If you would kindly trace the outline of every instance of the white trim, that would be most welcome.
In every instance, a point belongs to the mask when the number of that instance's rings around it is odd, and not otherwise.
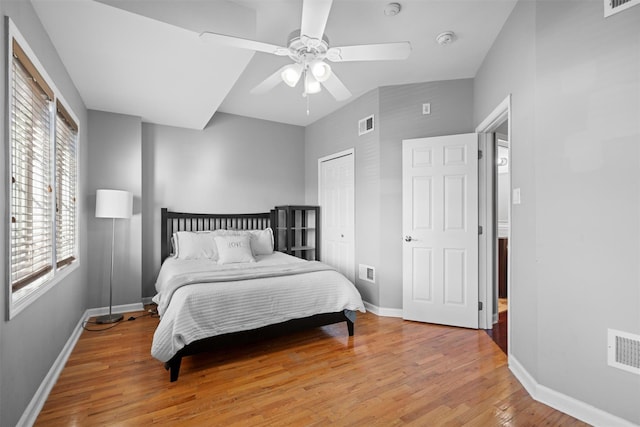
[[[5,85],[12,81],[12,39],[15,39],[46,83],[52,89],[54,98],[51,104],[52,131],[50,137],[51,141],[52,177],[52,182],[55,182],[55,135],[56,100],[59,100],[78,127],[76,146],[76,195],[81,194],[79,185],[81,149],[80,144],[80,134],[81,124],[71,106],[65,99],[25,38],[10,17],[6,16],[7,70]],[[11,288],[11,266],[10,255],[5,261],[7,275],[5,287],[7,319],[11,320],[32,303],[78,268],[80,263],[79,247],[80,202],[76,206],[75,260],[66,266],[59,269],[56,265],[55,252],[56,248],[55,221],[55,209],[52,209],[53,244],[51,277],[44,280],[20,297],[15,297],[14,293]],[[7,93],[5,105],[6,109],[5,114],[5,138],[8,142],[11,129],[9,116],[12,108],[11,98]],[[11,230],[9,221],[7,220],[5,249],[8,255],[11,251],[11,246],[10,242]],[[6,182],[9,183],[10,165],[10,143],[6,147],[7,176]],[[11,215],[11,204],[6,202],[5,214],[9,219]],[[7,183],[6,192],[9,203],[11,195],[11,188]],[[56,199],[56,187],[55,185],[51,197],[55,205]]]
[[[355,153],[355,148],[351,148],[346,150],[332,154],[322,157],[318,159],[318,165],[323,162],[332,160],[350,155],[354,155]],[[318,172],[318,176],[320,179],[320,172]]]
[[[364,301],[364,304],[367,311],[378,316],[385,317],[403,318],[403,310],[394,308],[382,308],[374,305],[368,302]]]
[[[112,307],[112,313],[123,313],[135,311],[141,311],[145,309],[142,302],[139,303],[135,303],[115,306]],[[88,317],[100,316],[101,315],[109,314],[109,307],[108,306],[104,307],[94,308],[87,310]]]
[[[34,424],[49,395],[65,365],[68,359],[76,345],[83,331],[83,325],[86,320],[97,315],[108,314],[108,307],[103,307],[86,310],[77,323],[69,338],[40,385],[18,421],[17,426],[30,426]],[[112,308],[112,312],[119,313],[142,310],[143,308],[141,303],[116,306]]]
[[[89,318],[87,310],[81,317],[69,338],[36,392],[17,423],[17,426],[29,426],[34,424],[51,391],[64,367],[78,340],[83,330],[83,324],[85,320]]]
[[[507,119],[511,122],[511,93],[476,127],[475,133],[483,133],[495,130],[495,129]],[[509,141],[511,141],[511,132],[509,131],[507,136]]]
[[[612,414],[606,412],[591,405],[554,390],[538,383],[529,373],[517,360],[514,356],[509,355],[509,369],[531,396],[535,400],[576,418],[586,423],[596,426],[638,427],[638,425]]]
[[[512,138],[512,126],[511,93],[476,127],[476,133],[483,134],[495,131],[504,121],[508,121],[507,138],[511,147],[513,147]],[[485,257],[487,265],[485,276],[480,278],[479,283],[484,283],[484,291],[485,299],[482,306],[487,307],[480,321],[480,325],[484,324],[488,330],[493,323],[493,310],[488,307],[492,307],[496,298],[492,298],[489,302],[489,297],[494,295],[493,281],[495,266],[495,251],[493,243],[487,243],[479,250],[492,251],[494,255]],[[493,169],[492,164],[494,156],[491,149],[492,156],[484,155],[484,177],[480,177],[480,182],[493,184],[493,175],[489,176]],[[507,294],[510,294],[512,272],[511,263],[513,245],[510,227],[508,234],[510,248],[507,259]],[[480,200],[479,208],[483,213],[485,219],[494,217],[494,203],[485,203],[485,197]],[[511,317],[510,302],[508,302],[507,324],[511,325]],[[507,342],[511,343],[512,327],[507,329]],[[512,206],[509,202],[508,218],[512,219]],[[485,224],[480,224],[487,227],[494,238],[493,224],[490,228]],[[509,188],[512,189],[512,174],[509,174]],[[508,357],[511,357],[510,348],[508,344]],[[512,156],[510,156],[510,169],[512,165]],[[488,232],[485,238],[489,237]],[[485,137],[480,139],[484,141]]]
[[[35,301],[42,295],[69,276],[74,271],[79,268],[80,261],[77,259],[58,271],[53,277],[41,285],[38,286],[22,297],[17,299],[13,297],[9,280],[6,282],[7,302],[9,309],[9,321],[15,317],[22,311]]]
[[[153,302],[152,297],[143,297],[142,300],[142,304],[145,305],[152,304]]]
[[[494,159],[494,149],[492,143],[487,143],[488,137],[486,133],[478,133],[479,150],[483,152],[483,159],[479,160],[478,169],[478,225],[483,227],[483,233],[478,236],[478,301],[482,303],[482,309],[478,314],[478,328],[483,329],[491,329],[494,323],[493,316],[493,293],[492,285],[494,281],[494,269],[491,264],[492,255],[495,251],[495,229],[493,221],[487,221],[493,214],[494,193],[489,189],[494,188],[494,178],[491,159]]]

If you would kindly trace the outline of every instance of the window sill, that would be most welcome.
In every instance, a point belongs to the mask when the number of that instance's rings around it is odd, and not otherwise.
[[[9,302],[8,309],[8,321],[14,318],[22,311],[48,291],[67,277],[79,267],[79,261],[76,260],[71,263],[63,267],[55,273],[54,277],[47,280],[37,286],[31,287],[27,287],[22,290],[12,293],[10,287],[7,288],[9,293],[8,298]]]

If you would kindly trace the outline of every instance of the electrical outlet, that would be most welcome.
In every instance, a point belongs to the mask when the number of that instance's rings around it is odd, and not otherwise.
[[[431,112],[430,103],[423,103],[422,106],[422,114],[425,115],[430,115]]]

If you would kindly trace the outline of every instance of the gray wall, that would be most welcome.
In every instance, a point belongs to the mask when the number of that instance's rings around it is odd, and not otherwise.
[[[304,128],[217,112],[204,130],[193,130],[149,124],[142,125],[143,217],[142,247],[143,251],[143,298],[155,295],[154,283],[160,264],[160,208],[166,207],[172,210],[188,212],[209,212],[226,213],[265,212],[280,204],[299,204],[304,202]]]
[[[88,208],[86,196],[87,160],[87,115],[86,108],[42,26],[30,3],[25,0],[0,2],[0,16],[9,15],[33,50],[60,93],[78,118],[80,128],[79,143],[79,198],[78,202],[79,216],[79,253],[80,267],[34,302],[9,322],[4,314],[0,322],[0,426],[14,426],[17,422],[61,351],[87,306],[88,295],[87,276],[87,222]],[[3,286],[7,286],[6,275],[6,244],[0,246],[0,274]],[[3,53],[0,57],[1,97],[5,103],[6,57]],[[3,208],[0,212],[0,223],[7,224],[7,210],[4,203],[7,198],[7,187],[2,185]],[[3,18],[0,43],[5,53],[6,39],[6,25]],[[0,172],[1,177],[7,177],[5,157],[7,151],[3,151]],[[4,311],[7,304],[5,288],[0,293],[0,305]],[[4,225],[0,229],[0,241],[7,242],[6,229]],[[4,141],[5,129],[4,112],[0,127]]]
[[[379,131],[379,91],[376,89],[365,94],[333,113],[306,127],[305,136],[304,172],[305,176],[305,198],[307,204],[318,204],[318,159],[351,148],[355,148],[355,243],[356,285],[365,301],[378,305],[379,300],[378,283],[374,284],[357,279],[357,264],[362,263],[376,267],[380,265],[380,236],[378,232],[380,221],[380,154]],[[358,121],[373,114],[375,117],[374,131],[358,137]]]
[[[379,227],[381,235],[381,262],[379,270],[380,286],[380,307],[402,309],[402,252],[403,248],[402,221],[402,139],[429,137],[473,132],[472,112],[473,79],[454,80],[386,87],[380,88],[381,198],[381,215]],[[431,103],[431,115],[422,115],[422,103]]]
[[[513,186],[522,189],[522,205],[513,206],[512,213],[511,352],[538,383],[640,425],[640,377],[606,365],[607,327],[640,334],[640,221],[640,144],[640,6],[605,19],[601,1],[521,2],[517,5],[479,71],[475,80],[474,117],[477,124],[510,92],[513,96],[512,136],[511,145]]]
[[[510,301],[512,311],[511,324],[512,331],[526,331],[521,335],[512,333],[510,350],[535,378],[537,373],[538,327],[538,296],[535,286],[522,286],[519,277],[525,277],[534,282],[537,274],[536,259],[536,226],[535,217],[536,195],[533,189],[535,181],[534,149],[536,69],[535,2],[521,1],[515,7],[485,59],[474,80],[474,120],[477,125],[504,99],[511,93],[513,114],[511,124],[511,161],[512,187],[522,189],[523,204],[512,206],[511,240],[509,244],[511,249],[511,274]]]
[[[377,282],[373,284],[356,278],[356,285],[366,301],[384,309],[402,309],[402,187],[401,140],[409,138],[434,136],[472,131],[472,107],[473,83],[470,79],[384,87],[367,93],[339,110],[307,127],[305,138],[306,203],[318,203],[318,158],[350,148],[355,148],[355,183],[356,187],[355,212],[355,264],[363,263],[377,268]],[[358,120],[375,113],[376,121],[374,131],[359,137],[357,124]],[[422,115],[422,104],[426,102],[431,102],[432,114],[428,116]]]
[[[91,172],[88,177],[87,190],[90,196],[88,226],[88,251],[90,292],[89,307],[104,307],[109,305],[109,290],[112,220],[105,218],[95,218],[95,195],[97,189],[113,189],[133,192],[134,200],[133,216],[129,219],[115,219],[115,228],[113,291],[113,305],[136,303],[141,302],[142,264],[142,217],[141,210],[142,188],[142,173],[141,118],[124,115],[89,110],[88,117],[89,138],[88,151],[88,167]]]

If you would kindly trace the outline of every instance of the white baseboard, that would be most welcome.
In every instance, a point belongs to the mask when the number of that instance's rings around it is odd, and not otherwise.
[[[116,306],[112,306],[112,313],[123,313],[135,311],[140,311],[144,310],[143,302],[139,303],[135,303]],[[87,314],[84,319],[91,317],[109,314],[109,307],[101,307],[97,308],[88,309],[85,314]]]
[[[144,305],[153,304],[152,297],[143,297],[142,300],[142,304]]]
[[[382,308],[374,305],[365,301],[364,303],[366,310],[378,316],[387,317],[392,317],[403,318],[403,309],[386,308]]]
[[[538,383],[518,361],[511,353],[508,358],[509,366],[511,371],[531,396],[535,400],[547,405],[593,426],[612,427],[639,427],[636,424],[606,412],[586,403],[556,391]]]
[[[108,314],[110,308],[106,307],[100,307],[86,310],[79,320],[66,343],[45,377],[17,423],[17,427],[28,427],[34,424],[51,391],[64,367],[69,357],[78,341],[83,330],[83,323],[91,317]],[[144,310],[142,303],[135,303],[112,307],[112,313],[121,313]]]

